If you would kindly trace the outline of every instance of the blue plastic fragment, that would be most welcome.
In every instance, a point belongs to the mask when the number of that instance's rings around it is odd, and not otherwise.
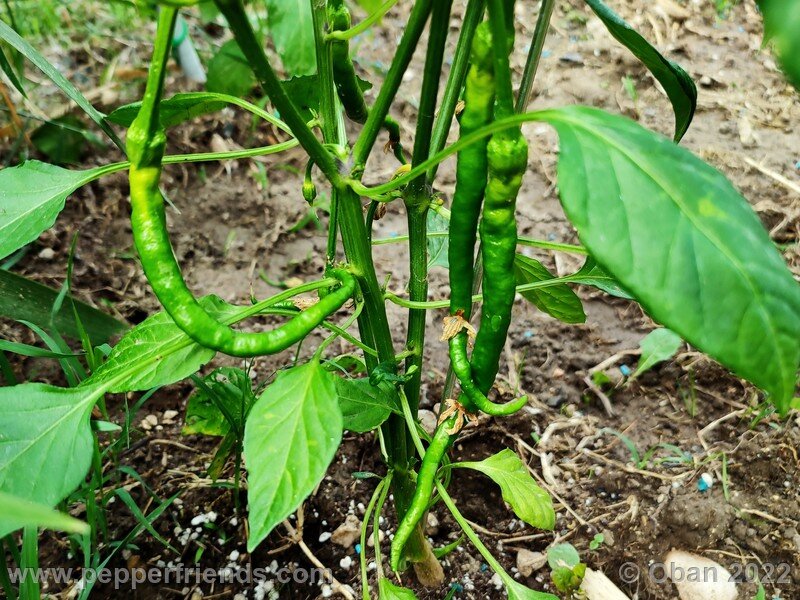
[[[706,492],[712,487],[713,483],[713,479],[711,475],[707,473],[703,473],[698,480],[697,487],[699,492]]]
[[[361,553],[361,546],[360,544],[356,544],[355,547],[355,551],[357,555],[360,555]]]
[[[631,368],[626,365],[622,364],[624,365],[620,365],[619,369],[622,374],[626,377],[630,375],[632,372]]]
[[[480,571],[482,572],[486,572],[488,569],[489,568],[487,564],[486,563],[482,563],[480,567]]]

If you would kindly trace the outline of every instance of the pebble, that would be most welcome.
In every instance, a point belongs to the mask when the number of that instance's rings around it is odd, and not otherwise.
[[[547,559],[546,555],[540,552],[533,552],[526,549],[522,549],[518,551],[516,559],[516,565],[518,570],[524,577],[528,577],[534,572],[539,570],[547,563]]]
[[[319,542],[322,543],[326,542],[330,539],[331,539],[332,535],[330,532],[323,532],[319,537]]]
[[[52,260],[55,256],[55,251],[51,248],[43,248],[38,255],[39,258],[43,260],[48,260],[46,261]]]
[[[332,542],[343,547],[348,548],[352,546],[360,536],[361,528],[361,521],[355,515],[349,514],[344,522],[332,533],[331,538]]]
[[[149,414],[141,421],[140,425],[144,430],[149,431],[158,425],[158,419],[154,414]]]
[[[174,419],[179,415],[178,411],[172,410],[165,410],[162,416],[162,422],[165,424],[170,424],[174,423]]]
[[[353,563],[353,559],[349,556],[346,556],[340,560],[339,563],[340,567],[346,570],[349,570]]]

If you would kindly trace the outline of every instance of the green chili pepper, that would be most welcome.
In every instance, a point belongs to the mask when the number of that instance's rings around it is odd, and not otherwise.
[[[368,118],[369,110],[364,97],[360,82],[355,72],[355,68],[350,55],[349,41],[330,38],[331,54],[334,80],[339,98],[349,119],[360,124],[364,124]],[[328,0],[327,7],[328,26],[333,31],[347,31],[351,26],[351,14],[343,0]],[[389,135],[389,145],[400,162],[405,164],[405,159],[400,141],[400,128],[398,123],[388,115],[384,121],[384,127]]]
[[[160,121],[158,108],[162,93],[165,69],[169,54],[171,37],[177,13],[175,7],[167,6],[161,9],[155,49],[142,106],[128,132],[127,148],[131,163],[129,176],[132,213],[131,221],[135,244],[146,276],[159,300],[178,326],[190,337],[201,345],[235,356],[252,356],[276,353],[301,340],[330,314],[342,306],[355,292],[355,280],[351,274],[341,269],[331,269],[330,274],[341,282],[341,286],[322,299],[314,306],[300,313],[290,321],[269,332],[261,333],[245,333],[236,331],[219,322],[200,305],[186,285],[172,249],[166,225],[164,200],[159,187],[166,136]]]
[[[499,368],[499,360],[503,350],[511,319],[511,312],[515,295],[514,260],[517,241],[517,225],[515,215],[516,200],[527,165],[527,143],[518,129],[493,135],[487,147],[489,174],[480,228],[484,269],[482,313],[471,362],[473,376],[478,389],[486,394],[492,386]]]
[[[450,434],[458,419],[458,415],[453,415],[445,421],[439,424],[422,460],[417,478],[414,496],[410,506],[398,528],[392,541],[390,557],[390,565],[395,572],[399,569],[404,547],[411,536],[418,522],[422,520],[428,508],[428,504],[433,490],[439,465],[458,434]]]
[[[497,416],[503,416],[515,413],[527,404],[527,397],[523,396],[503,404],[497,404],[489,400],[473,380],[472,370],[466,349],[467,345],[467,333],[462,331],[450,340],[450,357],[453,370],[460,383],[462,391],[470,403],[463,402],[461,397],[462,404],[472,405],[486,414]]]

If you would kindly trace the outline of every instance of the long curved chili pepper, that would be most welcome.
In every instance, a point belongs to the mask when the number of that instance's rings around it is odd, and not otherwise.
[[[494,416],[505,416],[515,413],[527,404],[527,395],[503,404],[497,404],[489,400],[485,394],[481,391],[473,380],[472,368],[467,353],[467,333],[463,331],[449,340],[451,362],[454,372],[460,383],[463,394],[471,401],[465,404],[470,404],[485,413]]]
[[[455,426],[458,416],[454,415],[438,425],[421,463],[416,482],[415,492],[409,509],[400,523],[392,541],[390,557],[390,565],[396,572],[399,568],[404,547],[411,536],[418,522],[422,520],[428,507],[428,503],[435,485],[435,480],[439,466],[448,450],[458,434],[452,434],[448,433]]]
[[[346,40],[330,39],[333,76],[338,96],[348,118],[357,123],[364,124],[368,117],[369,111],[350,54],[349,42]],[[329,28],[333,31],[347,31],[351,26],[352,22],[350,12],[343,0],[328,0],[326,11]],[[384,127],[389,135],[389,145],[400,162],[406,163],[400,139],[400,128],[398,123],[388,115],[384,121]]]
[[[126,144],[131,163],[129,175],[132,213],[131,220],[134,240],[146,276],[156,296],[178,326],[190,337],[201,345],[235,356],[245,357],[276,353],[301,340],[330,314],[342,306],[355,292],[355,278],[349,273],[340,269],[331,269],[330,274],[341,282],[341,286],[310,308],[300,313],[290,321],[268,332],[260,333],[245,333],[237,331],[219,322],[200,305],[186,285],[173,252],[167,229],[164,202],[159,186],[166,136],[159,119],[158,108],[162,93],[165,67],[170,51],[170,42],[177,12],[174,7],[166,6],[160,12],[157,39],[143,102],[139,113],[129,129]]]

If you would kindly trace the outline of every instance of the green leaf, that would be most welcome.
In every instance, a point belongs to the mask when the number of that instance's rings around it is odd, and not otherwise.
[[[30,160],[18,166],[6,168],[0,171],[0,259],[5,257],[37,238],[44,231],[52,227],[58,215],[63,209],[67,197],[77,189],[96,178],[103,169],[69,170],[35,160]]]
[[[680,66],[664,57],[654,47],[612,10],[601,0],[585,0],[590,7],[601,20],[614,38],[630,50],[648,69],[664,88],[672,104],[676,122],[674,139],[679,142],[690,126],[697,105],[697,89],[692,79]]]
[[[209,92],[217,92],[239,97],[246,95],[255,85],[256,81],[248,62],[235,40],[230,40],[221,46],[208,65],[206,88]]]
[[[586,261],[580,270],[569,278],[574,283],[595,287],[613,296],[625,299],[632,299],[634,298],[622,289],[617,281],[606,273],[596,262],[592,257],[588,257]]]
[[[159,105],[159,115],[161,123],[166,129],[203,115],[218,112],[230,104],[220,94],[204,92],[180,93],[161,101]],[[141,108],[141,102],[134,102],[117,108],[107,116],[109,121],[125,127],[129,127]]]
[[[756,0],[763,15],[765,31],[764,41],[773,43],[781,65],[791,83],[800,91],[800,2],[787,0]]]
[[[102,387],[85,385],[75,388],[65,389],[38,383],[27,383],[17,386],[0,388],[0,491],[50,507],[58,503],[80,484],[89,469],[93,448],[93,439],[89,422],[92,408],[103,393]]]
[[[202,380],[213,395],[212,397],[200,386],[189,398],[182,434],[200,434],[212,436],[224,436],[230,431],[231,418],[239,431],[255,399],[248,374],[242,368],[222,367],[215,370]]]
[[[69,81],[48,61],[43,56],[8,25],[0,20],[0,39],[5,41],[32,62],[59,88],[83,110],[112,140],[120,149],[124,149],[124,145],[107,122],[104,115],[92,106],[79,90]]]
[[[578,231],[580,239],[600,265],[632,293],[653,318],[740,375],[767,391],[780,411],[785,412],[794,393],[796,375],[800,358],[800,289],[753,209],[722,174],[679,146],[629,120],[593,108],[571,107],[541,112],[541,118],[557,128],[561,142],[558,172],[561,199],[566,213]]]
[[[503,579],[508,595],[508,600],[559,600],[556,596],[546,593],[533,590],[517,582],[510,578]]]
[[[570,287],[566,283],[522,292],[521,295],[543,312],[565,323],[584,323],[586,318],[581,301]],[[514,263],[514,272],[517,285],[549,280],[556,278],[543,264],[536,260],[521,254],[517,254]]]
[[[128,332],[113,349],[106,362],[97,369],[89,380],[95,383],[115,381],[109,392],[142,391],[176,382],[188,377],[213,358],[216,352],[197,344],[180,329],[165,311],[151,316]],[[211,295],[200,299],[200,304],[218,320],[228,318],[242,310],[224,302],[216,296]]]
[[[572,569],[580,563],[580,556],[577,550],[570,543],[563,543],[548,548],[547,555],[548,564],[552,570],[562,567]]]
[[[449,269],[448,251],[449,243],[449,236],[427,236],[428,271],[437,266],[447,269]],[[427,217],[427,230],[429,233],[438,232],[447,232],[449,229],[449,220],[433,210],[429,210]]]
[[[37,149],[50,160],[57,164],[76,164],[80,161],[87,142],[84,125],[81,120],[71,114],[45,123],[36,129],[31,135],[31,140]]]
[[[399,587],[392,583],[389,579],[381,578],[378,583],[379,591],[379,600],[417,600],[417,597],[414,592],[406,588]]]
[[[534,527],[546,530],[552,530],[555,525],[556,517],[551,498],[548,493],[535,482],[516,453],[508,449],[504,450],[479,462],[464,462],[453,464],[459,467],[470,468],[481,472],[488,476],[500,487],[504,501],[508,503],[520,519]]]
[[[105,343],[112,337],[126,330],[128,325],[89,305],[69,297],[63,302],[59,311],[52,320],[52,309],[59,295],[58,291],[8,271],[0,270],[0,316],[14,320],[24,320],[35,324],[44,329],[52,331],[54,329],[62,335],[75,339],[81,339],[81,331],[75,319],[76,312],[93,345],[98,345]]]
[[[266,0],[268,29],[287,74],[291,76],[310,75],[316,73],[316,56],[313,20],[310,3],[306,0]]]
[[[45,505],[28,501],[6,493],[0,492],[0,537],[4,537],[9,533],[27,526],[40,527],[55,530],[81,534],[89,533],[90,529],[88,524],[72,517],[58,512]]]
[[[341,441],[343,421],[337,398],[335,376],[323,369],[318,362],[314,361],[281,372],[252,408],[245,425],[244,452],[248,476],[248,497],[250,516],[250,534],[247,547],[250,552],[311,493],[322,479]]]
[[[357,4],[363,8],[369,15],[375,12],[384,4],[385,0],[356,0]]]
[[[336,381],[336,389],[343,418],[343,425],[344,429],[358,433],[362,433],[370,431],[382,424],[389,416],[391,410],[389,405],[387,393],[371,385],[368,379],[353,379],[338,377]]]
[[[14,353],[23,356],[38,358],[49,358],[53,359],[72,358],[80,355],[69,353],[65,353],[55,352],[26,344],[8,341],[0,338],[0,351]]]
[[[630,379],[633,380],[657,364],[671,358],[676,354],[683,342],[680,336],[668,329],[664,328],[660,328],[651,332],[640,342],[641,354],[638,366]]]

